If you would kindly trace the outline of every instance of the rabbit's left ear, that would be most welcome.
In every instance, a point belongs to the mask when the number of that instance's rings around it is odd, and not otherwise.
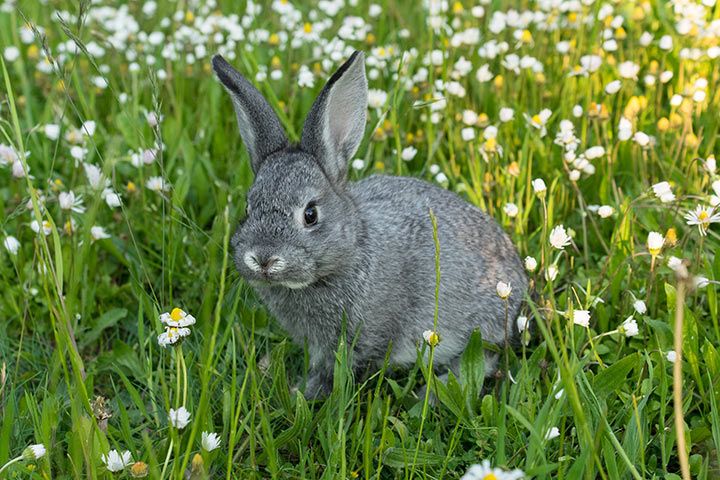
[[[212,65],[217,77],[229,93],[234,106],[241,136],[250,156],[251,166],[254,172],[258,172],[262,164],[268,156],[287,147],[289,143],[281,123],[273,109],[258,90],[220,55],[215,55],[212,60]]]
[[[301,149],[314,155],[330,179],[338,183],[345,182],[349,161],[357,150],[363,138],[366,123],[367,103],[367,82],[365,74],[364,53],[356,50],[352,55],[333,75],[323,89],[314,103],[306,119],[301,138]]]

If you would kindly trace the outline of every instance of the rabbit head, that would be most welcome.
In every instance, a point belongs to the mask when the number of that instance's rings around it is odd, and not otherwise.
[[[220,56],[215,56],[212,62],[215,73],[230,95],[236,114],[241,137],[248,151],[255,180],[247,195],[248,211],[232,240],[236,265],[243,277],[254,282],[297,289],[306,287],[321,278],[339,271],[355,255],[355,247],[361,226],[353,214],[355,207],[347,190],[347,166],[362,140],[366,123],[367,91],[363,52],[355,51],[330,79],[320,93],[307,116],[299,144],[291,144],[276,113],[258,90]]]

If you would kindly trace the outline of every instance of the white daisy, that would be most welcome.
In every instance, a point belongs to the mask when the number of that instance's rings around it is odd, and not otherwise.
[[[545,136],[547,132],[546,125],[548,120],[552,114],[551,110],[546,108],[542,110],[537,114],[530,116],[528,114],[524,114],[524,116],[529,125],[539,130],[541,137]]]
[[[613,215],[614,211],[613,207],[606,205],[604,205],[599,207],[597,211],[598,215],[602,218],[608,218]]]
[[[510,121],[513,120],[514,116],[514,109],[505,107],[500,109],[499,114],[499,118],[501,122],[505,123]]]
[[[503,210],[509,217],[513,218],[517,216],[519,212],[519,209],[517,205],[513,203],[509,202],[504,205]]]
[[[517,320],[516,320],[518,331],[521,333],[527,330],[529,326],[529,321],[527,317],[525,316],[518,316]]]
[[[437,345],[439,343],[440,339],[438,333],[432,330],[427,330],[423,332],[423,337],[425,341],[429,346],[433,347]]]
[[[161,347],[165,347],[169,345],[173,345],[183,338],[190,335],[192,331],[188,328],[184,327],[179,328],[175,327],[167,327],[165,331],[158,336],[158,343]]]
[[[558,225],[551,230],[549,237],[549,241],[551,245],[555,248],[559,250],[564,250],[565,246],[571,245],[571,239],[567,233],[565,227],[562,225]]]
[[[117,472],[121,471],[132,463],[132,454],[127,450],[121,453],[114,449],[109,451],[107,455],[101,455],[101,461],[105,464],[107,469],[111,472]]]
[[[17,255],[18,252],[21,245],[17,238],[13,236],[7,236],[4,240],[3,244],[7,251],[12,255]]]
[[[46,220],[41,223],[34,219],[30,224],[31,229],[35,232],[38,233],[42,232],[45,236],[49,235],[52,231],[52,226],[49,221]]]
[[[97,226],[95,226],[91,227],[91,236],[94,241],[95,241],[103,239],[110,238],[110,235],[105,231],[104,227],[95,225]]]
[[[202,446],[206,451],[210,452],[218,448],[221,444],[221,440],[216,432],[207,432],[203,431],[202,434]]]
[[[66,192],[60,192],[58,196],[58,202],[62,210],[70,210],[77,213],[83,213],[85,209],[82,203],[82,195],[76,196],[73,191]]]
[[[639,299],[636,299],[633,303],[633,307],[635,311],[639,314],[644,315],[647,311],[647,307],[644,301]]]
[[[684,218],[686,219],[688,225],[696,225],[701,236],[705,236],[711,224],[720,222],[720,213],[715,213],[715,207],[707,207],[699,205],[694,210],[688,211]]]
[[[635,336],[639,334],[639,328],[636,320],[631,315],[622,323],[618,329],[622,333],[626,334],[626,337],[630,337]]]
[[[170,186],[162,177],[158,176],[154,176],[149,178],[146,182],[146,187],[150,190],[157,192],[163,192],[169,190]]]
[[[649,253],[653,256],[657,256],[660,252],[664,244],[665,240],[664,236],[658,232],[651,231],[648,235],[647,242],[648,249]]]
[[[159,318],[161,322],[165,323],[168,327],[187,327],[196,324],[196,318],[179,308],[175,308],[169,313],[162,313]]]
[[[552,427],[546,432],[545,439],[547,441],[551,440],[560,436],[560,432],[558,428],[556,427]]]
[[[590,319],[590,312],[587,310],[572,310],[572,319],[574,324],[584,327],[588,327]]]
[[[537,178],[532,181],[532,185],[534,192],[538,195],[542,195],[546,192],[547,188],[545,183],[543,179],[539,178]]]
[[[170,409],[169,416],[170,423],[176,428],[181,429],[185,428],[189,424],[191,415],[189,411],[183,406],[182,406],[177,409]]]
[[[653,185],[652,188],[654,193],[656,197],[660,199],[662,203],[669,203],[675,200],[676,197],[672,191],[671,186],[668,181],[664,181]]]
[[[23,457],[29,460],[37,460],[41,458],[46,455],[46,449],[44,444],[34,444],[27,447],[23,452]]]
[[[538,265],[537,261],[534,257],[530,256],[526,256],[524,260],[524,265],[526,269],[530,272],[534,272]]]
[[[401,152],[401,156],[402,160],[406,161],[410,161],[415,157],[417,153],[417,149],[413,146],[409,146],[404,148]]]
[[[518,480],[524,478],[524,472],[518,469],[508,471],[498,468],[493,468],[488,460],[483,460],[482,463],[471,466],[469,470],[462,476],[460,480]]]
[[[499,297],[504,300],[508,298],[510,296],[512,289],[511,284],[500,281],[499,281],[496,286],[496,292]]]
[[[368,92],[368,106],[371,108],[378,109],[384,106],[388,99],[388,95],[385,91],[377,89],[369,89]]]

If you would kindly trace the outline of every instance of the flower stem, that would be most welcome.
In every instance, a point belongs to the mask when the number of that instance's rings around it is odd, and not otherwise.
[[[9,461],[4,465],[0,468],[0,473],[1,473],[7,468],[11,465],[23,459],[23,456],[21,455]]]
[[[180,367],[182,371],[183,393],[183,399],[182,404],[183,406],[187,405],[188,382],[187,377],[187,369],[186,364],[184,360],[184,355],[181,348],[179,351]]]
[[[163,467],[160,478],[162,479],[165,478],[165,474],[170,460],[171,453],[173,450],[174,439],[171,438],[170,444],[169,444],[165,461],[164,462]]]
[[[540,263],[541,269],[545,267],[545,246],[547,239],[547,230],[548,216],[547,207],[544,196],[541,197],[541,201],[543,209],[543,218],[541,248],[541,261]]]
[[[505,364],[505,374],[509,376],[509,358],[508,354],[509,346],[508,323],[509,311],[509,303],[507,298],[504,299],[505,309],[505,320],[504,324],[505,328],[505,346],[504,350]]]
[[[175,350],[176,379],[176,393],[175,397],[176,399],[175,404],[175,408],[178,409],[181,405],[180,401],[181,397],[181,347],[177,347]]]
[[[678,454],[683,480],[691,480],[685,437],[684,422],[682,407],[682,357],[683,323],[685,298],[685,279],[682,279],[678,284],[676,292],[676,303],[674,337],[674,348],[676,355],[676,359],[673,365],[673,389],[674,411]]]

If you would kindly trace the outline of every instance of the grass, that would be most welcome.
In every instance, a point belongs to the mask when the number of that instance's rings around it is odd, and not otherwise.
[[[0,95],[0,143],[13,148],[34,178],[14,178],[10,164],[0,168],[0,233],[20,240],[18,252],[0,251],[0,466],[22,454],[27,445],[43,443],[48,451],[41,459],[17,461],[0,474],[13,478],[106,478],[131,472],[109,473],[100,458],[110,450],[129,450],[134,461],[146,463],[151,478],[286,478],[459,478],[469,466],[487,458],[497,467],[522,469],[528,478],[718,478],[720,474],[720,366],[717,285],[720,275],[718,226],[711,225],[705,237],[682,219],[687,210],[708,202],[715,175],[703,165],[718,147],[719,63],[705,56],[695,61],[681,58],[682,48],[717,46],[718,38],[678,34],[674,23],[682,14],[665,2],[613,5],[613,14],[624,19],[621,29],[609,20],[575,21],[599,15],[601,5],[583,6],[578,14],[555,11],[559,29],[545,31],[532,24],[518,41],[511,27],[495,33],[491,14],[511,8],[498,1],[484,5],[485,16],[474,18],[469,2],[458,2],[441,14],[448,26],[433,30],[430,12],[410,3],[382,0],[382,15],[369,17],[369,3],[343,7],[333,18],[298,3],[301,21],[292,29],[268,4],[245,25],[245,39],[236,41],[234,64],[250,78],[265,66],[282,72],[282,78],[257,81],[295,140],[316,93],[341,59],[325,67],[313,46],[325,46],[348,15],[363,17],[371,28],[349,43],[380,64],[369,86],[389,94],[383,107],[371,110],[367,138],[357,155],[364,164],[350,173],[354,179],[377,173],[415,176],[444,184],[494,216],[512,236],[522,256],[532,256],[541,264],[531,275],[534,287],[526,311],[531,327],[522,346],[505,353],[510,375],[484,378],[482,339],[473,335],[464,354],[459,378],[437,383],[419,351],[417,366],[405,372],[386,367],[363,382],[353,380],[349,366],[353,348],[342,341],[336,356],[333,393],[324,401],[309,402],[292,388],[307,372],[307,355],[286,337],[233,268],[228,239],[245,212],[244,195],[253,179],[229,100],[209,71],[209,57],[166,59],[159,54],[170,38],[155,47],[136,33],[119,52],[107,44],[113,20],[129,22],[121,10],[99,20],[89,2],[23,2],[0,13],[0,49],[4,54]],[[144,31],[174,32],[209,16],[194,2],[159,1],[151,16],[131,1],[127,11]],[[571,167],[553,140],[563,118],[573,121],[580,152],[601,145],[605,153],[592,161],[595,173],[571,181]],[[181,306],[198,320],[179,348],[159,348],[160,314]],[[72,145],[88,149],[82,161],[98,166],[123,203],[112,210],[72,156]],[[56,55],[71,38],[82,46],[57,68],[37,69],[48,48]],[[635,140],[620,141],[618,127],[622,115],[656,141],[645,149]],[[625,60],[640,65],[639,81],[624,79],[617,94],[603,92]],[[544,66],[542,73],[502,65],[509,52],[536,57]],[[569,76],[582,55],[602,53],[602,66],[588,75]],[[148,166],[133,167],[129,153],[159,143],[165,146]],[[57,195],[70,190],[83,195],[84,213],[60,209]],[[549,244],[550,230],[561,224],[571,230],[572,244],[559,251]],[[493,59],[482,58],[477,49],[489,40],[508,41],[510,51]],[[453,47],[452,32],[479,27],[480,42]],[[168,425],[168,410],[182,406],[192,414],[183,430]],[[669,180],[677,199],[664,204],[652,194],[652,184]],[[448,54],[405,88],[433,49]],[[211,453],[200,448],[202,431],[217,432],[223,443]],[[545,137],[524,118],[550,108]],[[434,89],[435,80],[454,81],[467,89],[462,97]],[[476,111],[475,139],[463,139],[463,111]],[[651,255],[646,243],[650,230],[666,236],[661,252]],[[96,122],[95,134],[68,139],[65,135],[89,120]],[[316,74],[314,87],[298,87],[300,64]],[[488,124],[498,126],[499,156],[483,136]],[[145,182],[160,175],[173,185],[166,192],[151,191]],[[634,337],[615,330],[632,314],[640,329]],[[209,12],[247,14],[233,2],[221,1]],[[574,325],[570,318],[577,310],[590,310],[589,328]],[[434,387],[437,405],[413,393],[426,382]],[[601,51],[606,27],[619,44],[616,52]],[[474,72],[487,62],[495,78],[480,83]],[[684,259],[689,277],[667,266],[671,256]],[[297,31],[320,34],[298,46],[289,45]],[[699,78],[708,80],[704,100],[691,100]],[[54,141],[43,133],[45,124],[60,124],[62,134]],[[498,120],[500,107],[514,108],[514,119],[504,124]],[[531,182],[540,177],[548,185],[544,196],[535,195]],[[460,56],[473,63],[469,75],[457,75]],[[48,236],[33,232],[31,221],[48,221]],[[611,205],[614,213],[603,219],[590,205]],[[36,38],[24,44],[21,28],[29,21]],[[662,35],[670,35],[674,44],[668,52],[657,45]],[[411,161],[402,160],[402,150],[411,145],[419,151]],[[443,318],[435,316],[427,324],[442,336]],[[94,225],[104,226],[110,238],[94,240]],[[535,2],[519,2],[518,11],[539,11]],[[656,37],[648,48],[638,40],[646,30]],[[710,284],[694,289],[693,276],[706,276]],[[157,127],[147,121],[148,111],[163,115]],[[707,21],[720,18],[718,6],[706,9]],[[503,206],[516,203],[520,214],[511,218]],[[674,75],[666,84],[656,78],[667,69]],[[138,71],[126,56],[138,49]],[[566,54],[556,50],[560,40],[570,41]],[[635,299],[645,301],[646,313],[635,311]],[[64,9],[75,17],[58,20],[56,12]],[[682,105],[670,104],[674,94],[684,94]],[[552,264],[559,270],[554,280],[545,273]],[[19,47],[19,58],[6,54],[11,46]]]

